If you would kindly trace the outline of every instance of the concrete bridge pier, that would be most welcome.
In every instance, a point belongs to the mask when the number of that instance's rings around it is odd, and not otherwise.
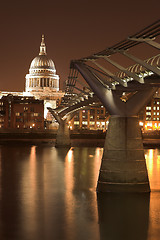
[[[150,192],[150,189],[148,176],[144,154],[142,136],[138,121],[138,116],[129,117],[125,117],[111,116],[107,133],[106,138],[100,171],[99,176],[97,187],[97,192]]]
[[[70,147],[71,145],[70,134],[68,126],[66,122],[67,121],[60,121],[59,126],[57,133],[55,145],[55,147]]]
[[[109,112],[111,117],[104,147],[104,152],[101,165],[97,187],[97,192],[150,192],[150,189],[146,165],[143,148],[142,138],[137,116],[141,109],[148,103],[150,99],[157,90],[157,86],[150,86],[139,84],[141,83],[130,85],[128,83],[116,78],[120,85],[121,90],[117,92],[110,85],[110,89],[105,87],[104,83],[100,82],[98,76],[96,79],[95,73],[82,61],[78,62],[74,61],[73,65],[81,74],[91,88]],[[134,93],[126,102],[121,101],[122,93],[131,91],[132,89]]]
[[[55,118],[59,124],[59,128],[58,129],[56,138],[55,147],[65,147],[67,148],[71,146],[70,134],[67,122],[71,119],[69,117],[64,120],[63,120],[61,115],[59,114],[53,109],[49,107],[48,108],[48,109],[50,112]],[[72,117],[72,115],[69,116]]]

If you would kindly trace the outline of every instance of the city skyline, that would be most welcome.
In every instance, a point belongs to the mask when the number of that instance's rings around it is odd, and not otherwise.
[[[28,71],[31,62],[39,53],[39,47],[41,40],[41,35],[44,34],[47,48],[48,57],[53,59],[58,75],[60,75],[60,87],[62,90],[63,82],[67,78],[69,71],[69,66],[70,60],[80,58],[103,49],[114,44],[157,20],[159,17],[159,9],[160,3],[155,0],[151,4],[143,1],[134,1],[134,5],[130,8],[127,1],[123,1],[115,3],[111,2],[101,1],[97,3],[89,1],[85,2],[83,1],[79,4],[75,5],[74,1],[49,2],[45,5],[40,1],[27,2],[22,4],[17,2],[8,4],[4,2],[1,7],[1,42],[0,47],[1,53],[0,57],[1,63],[1,72],[0,91],[24,91],[25,77]]]

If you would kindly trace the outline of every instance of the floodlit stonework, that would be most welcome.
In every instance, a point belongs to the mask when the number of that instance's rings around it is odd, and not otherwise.
[[[45,100],[44,101],[44,116],[47,120],[49,114],[47,108],[47,107],[56,108],[61,99],[64,95],[64,93],[63,92],[59,90],[59,75],[56,74],[56,71],[55,66],[53,60],[47,57],[46,47],[44,39],[44,35],[42,35],[42,40],[41,42],[39,55],[33,59],[30,65],[29,72],[26,76],[25,90],[24,95],[29,96],[33,96],[37,99]]]
[[[59,77],[56,73],[56,71],[54,63],[51,59],[47,57],[46,48],[46,46],[44,40],[44,35],[42,35],[42,41],[41,43],[39,55],[32,60],[29,71],[29,74],[26,75],[26,92],[34,93],[37,92],[45,93],[45,94],[49,92],[55,92],[59,91]]]

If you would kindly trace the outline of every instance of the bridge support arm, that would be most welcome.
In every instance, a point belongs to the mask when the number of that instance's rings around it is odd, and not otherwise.
[[[53,116],[58,122],[59,124],[63,121],[58,114],[59,113],[55,113],[57,112],[52,109],[53,108],[48,107],[48,109]]]
[[[111,115],[120,115],[118,116],[124,115],[125,109],[125,103],[121,101],[117,95],[112,91],[105,88],[103,84],[97,80],[97,79],[86,66],[82,63],[75,63],[75,67],[77,68],[88,84],[95,93],[100,100],[106,108]]]

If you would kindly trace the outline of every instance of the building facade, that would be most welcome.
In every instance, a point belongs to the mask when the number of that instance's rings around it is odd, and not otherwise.
[[[141,128],[142,126],[143,131],[149,131],[156,130],[160,130],[160,98],[159,94],[156,94],[151,100],[142,110],[139,115],[140,123]]]
[[[41,100],[37,100],[33,97],[28,97],[14,96],[10,94],[6,96],[3,96],[0,100],[0,129],[30,129],[43,130],[44,128],[44,108],[43,101]]]
[[[93,106],[86,110],[81,110],[77,112],[73,118],[69,123],[69,126],[71,130],[87,129],[90,130],[103,130],[105,131],[108,127],[109,119],[109,115],[105,108],[102,106]]]

